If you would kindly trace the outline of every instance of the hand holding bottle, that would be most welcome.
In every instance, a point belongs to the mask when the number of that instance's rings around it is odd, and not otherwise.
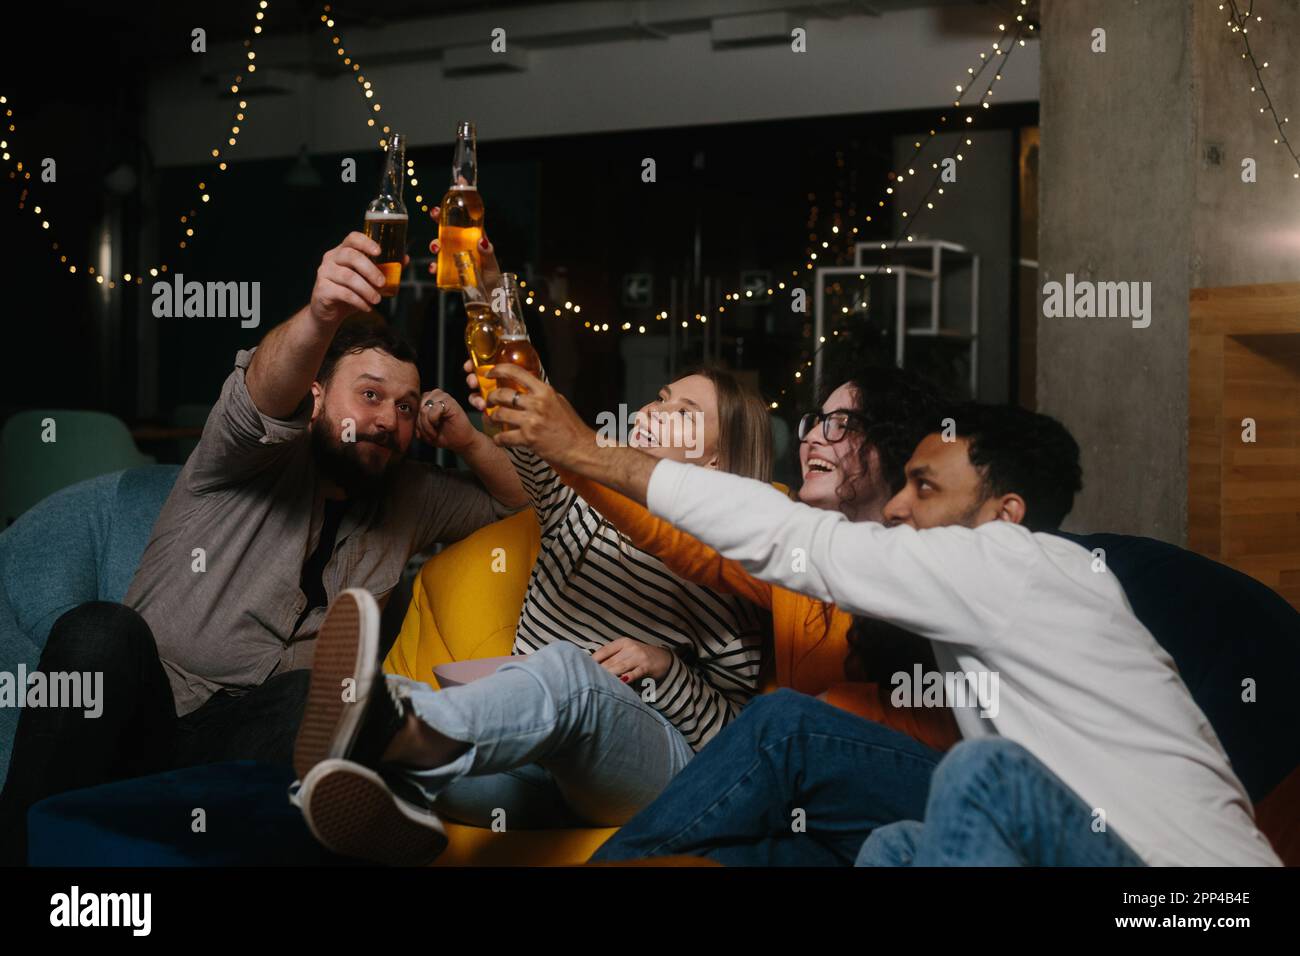
[[[309,307],[312,315],[320,322],[333,325],[358,312],[370,312],[381,300],[381,291],[386,281],[385,275],[371,258],[379,253],[379,243],[358,232],[350,232],[340,245],[326,252],[318,269]],[[409,262],[409,256],[403,256],[402,263]]]
[[[489,292],[500,286],[502,272],[495,254],[495,248],[484,233],[477,246],[478,258],[480,263],[483,284]],[[437,258],[441,249],[439,240],[435,238],[429,244],[429,252]],[[429,212],[436,225],[440,219],[440,209],[435,207]],[[430,274],[436,274],[438,266],[436,259],[429,267]]]

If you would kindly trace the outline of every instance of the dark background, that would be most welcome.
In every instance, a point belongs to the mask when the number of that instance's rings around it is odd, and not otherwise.
[[[822,230],[840,214],[860,216],[883,192],[893,155],[893,137],[927,126],[933,114],[893,113],[511,141],[480,140],[480,184],[486,207],[486,225],[504,265],[533,281],[568,275],[566,297],[582,304],[582,318],[529,315],[531,330],[548,366],[582,370],[557,377],[557,383],[589,418],[624,391],[618,332],[595,334],[581,328],[581,319],[648,326],[648,335],[668,335],[655,313],[667,307],[669,277],[690,281],[698,230],[701,274],[736,289],[743,269],[768,269],[774,285],[804,263],[812,215]],[[98,333],[93,302],[103,291],[84,275],[69,275],[30,214],[17,209],[22,182],[2,186],[0,281],[20,303],[7,322],[1,418],[22,407],[101,408],[135,425],[144,417],[165,422],[175,405],[212,403],[237,349],[254,346],[271,327],[306,303],[321,255],[360,224],[365,205],[377,190],[382,154],[372,149],[359,154],[357,183],[339,183],[340,154],[309,156],[323,185],[299,190],[284,181],[295,160],[233,160],[216,201],[203,208],[189,248],[161,257],[188,279],[260,281],[262,325],[248,330],[233,321],[162,320],[157,412],[142,417],[138,408],[135,315],[152,301],[151,284],[116,287],[125,319],[121,338],[108,342]],[[135,249],[136,230],[156,216],[159,247],[175,250],[175,217],[193,202],[195,181],[211,174],[211,167],[156,169],[140,134],[141,92],[156,58],[160,33],[189,31],[190,18],[171,4],[99,5],[60,2],[13,12],[0,88],[19,108],[17,138],[30,164],[43,155],[58,156],[58,189],[40,183],[36,166],[27,203],[46,201],[70,259],[88,261],[97,222],[112,202],[120,202],[124,249]],[[793,372],[811,353],[811,317],[792,315],[787,294],[770,303],[727,308],[719,355],[747,372],[770,401],[793,384]],[[441,195],[452,155],[449,147],[410,149],[421,179],[419,188],[406,187],[412,256],[424,255],[435,230],[413,199],[419,191],[431,205]],[[424,385],[437,382],[435,296],[414,303],[404,293],[393,319],[421,348]],[[447,325],[447,366],[440,375],[455,395],[463,394],[459,313],[456,303]],[[620,304],[620,278],[633,271],[655,277],[654,306],[636,310]],[[987,110],[981,129],[1020,128],[1037,122],[1036,105]],[[140,171],[139,189],[114,200],[103,177],[124,162]],[[236,4],[225,24],[206,13],[210,40],[245,35],[248,11]],[[678,327],[677,369],[701,357],[700,326],[693,321],[685,338]],[[790,420],[814,399],[805,386],[782,400],[779,414]],[[888,208],[858,238],[892,239]],[[641,182],[641,158],[653,154],[657,163],[657,183]],[[317,6],[300,3],[295,15],[309,21]]]

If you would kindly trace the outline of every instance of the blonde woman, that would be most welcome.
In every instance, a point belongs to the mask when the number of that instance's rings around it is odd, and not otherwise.
[[[511,449],[511,459],[539,519],[541,543],[516,633],[514,659],[486,678],[440,691],[406,678],[378,675],[377,617],[365,592],[344,594],[332,605],[320,639],[296,765],[303,782],[295,797],[316,837],[336,852],[391,863],[426,863],[446,846],[438,814],[485,826],[504,814],[510,829],[580,825],[619,826],[652,801],[689,760],[735,716],[755,692],[769,617],[749,602],[678,578],[653,556],[632,546],[619,531],[528,449]],[[724,370],[704,369],[667,383],[639,412],[628,443],[652,455],[764,480],[770,476],[771,434],[766,404]],[[337,689],[349,677],[356,678],[358,706],[340,702]]]

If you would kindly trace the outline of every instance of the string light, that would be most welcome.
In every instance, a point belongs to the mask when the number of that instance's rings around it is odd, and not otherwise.
[[[1003,78],[1003,69],[1013,50],[1024,45],[1024,34],[1034,32],[1034,24],[1026,23],[1022,13],[1016,16],[1014,29],[1009,29],[1006,23],[999,23],[1000,36],[991,46],[1002,57],[976,103],[987,110],[994,85]],[[900,213],[905,225],[892,242],[895,251],[901,244],[914,242],[914,220],[924,207],[926,211],[935,209],[934,195],[944,193],[939,184],[942,178],[942,162],[931,162],[931,168],[938,171],[915,208]],[[923,153],[947,122],[947,114],[941,114],[939,123],[929,129],[928,136],[913,142],[914,150],[909,159],[898,168],[907,170],[905,175],[895,170],[889,173],[888,180],[895,184],[904,182],[908,176],[915,176],[915,167]],[[958,94],[953,103],[954,108],[960,108],[964,99],[973,91],[980,77],[993,62],[984,51],[979,53],[980,65],[967,67],[968,80],[953,86]],[[965,149],[973,146],[972,140],[963,134],[945,159],[953,159],[957,162],[965,162]],[[805,361],[800,371],[795,372],[793,387],[803,382],[802,368],[811,367],[812,361]],[[892,267],[875,266],[869,270],[876,275],[883,269],[886,275],[892,275]],[[804,266],[804,273],[814,270],[815,253]],[[826,345],[824,337],[813,349],[813,356]],[[885,197],[894,196],[893,185],[887,185],[884,192]],[[965,116],[965,124],[973,124],[973,113]],[[833,262],[845,251],[836,247]],[[843,238],[839,229],[832,229],[832,236]],[[881,250],[890,249],[890,243],[881,242]],[[810,237],[814,243],[821,240],[814,232]],[[883,197],[878,203],[878,209],[886,205]],[[780,394],[784,397],[789,387],[781,389]],[[858,229],[853,226],[851,235],[856,236]],[[1028,0],[1021,0],[1021,7],[1028,5]],[[792,274],[798,278],[799,269]],[[1006,43],[1009,35],[1012,42]]]
[[[319,20],[332,31],[331,43],[344,65],[355,74],[355,79],[363,100],[369,104],[371,113],[380,113],[382,105],[378,99],[378,93],[372,80],[367,79],[358,60],[348,53],[341,34],[335,28],[331,4],[324,4]],[[539,316],[551,311],[558,318],[569,312],[575,317],[581,313],[581,306],[570,300],[564,302],[562,308],[552,303],[545,302],[539,292],[533,289],[524,293],[524,306],[537,306]],[[419,182],[414,159],[407,157],[406,179],[412,187],[418,188]],[[575,327],[597,332],[610,330],[608,323],[594,324],[586,320],[582,326]],[[391,132],[390,125],[383,125],[378,143],[380,149],[387,150],[387,137]],[[414,197],[422,212],[430,212],[430,207],[422,193],[418,191]],[[367,117],[367,126],[372,128],[377,124],[374,115]],[[527,282],[520,281],[521,290],[527,289]],[[631,326],[625,323],[622,330],[627,331]]]
[[[1274,105],[1264,82],[1263,71],[1269,67],[1269,61],[1258,62],[1251,46],[1248,35],[1248,25],[1253,16],[1256,23],[1262,22],[1262,16],[1253,15],[1253,0],[1245,13],[1241,12],[1236,0],[1227,0],[1230,11],[1228,26],[1232,34],[1240,33],[1244,50],[1242,54],[1243,59],[1248,59],[1254,70],[1256,81],[1250,88],[1251,93],[1259,92],[1263,97],[1266,104],[1259,109],[1260,113],[1270,113],[1277,130],[1277,136],[1273,139],[1274,144],[1283,146],[1297,166],[1297,172],[1293,174],[1293,179],[1300,180],[1300,157],[1286,134],[1285,126],[1289,123],[1289,117],[1279,115]],[[1225,5],[1221,3],[1217,6],[1220,11],[1224,10]]]
[[[58,257],[60,265],[66,265],[70,275],[94,276],[96,283],[115,290],[118,280],[96,272],[95,266],[86,266],[84,270],[79,270],[76,262],[69,262],[67,253],[62,251],[49,214],[43,213],[40,206],[34,206],[33,214],[41,217],[40,228],[50,236],[51,249]],[[236,98],[246,75],[256,72],[255,53],[251,36],[242,42],[246,51],[244,71],[236,75],[229,88]],[[195,235],[194,224],[198,214],[198,208],[191,208],[178,217],[183,234],[177,243],[177,250],[186,250]],[[227,147],[234,147],[246,118],[247,102],[238,98],[226,143]],[[30,170],[23,169],[23,163],[11,154],[7,135],[0,143],[0,161],[8,162],[12,159],[16,168],[9,173],[9,179],[17,180],[20,172],[24,181],[31,180]],[[143,285],[145,270],[130,269],[122,272],[122,283]],[[212,193],[206,180],[200,180],[196,187],[200,207],[211,202]],[[260,35],[262,31],[261,23],[269,6],[269,0],[259,0],[253,34]],[[8,97],[0,95],[0,104],[6,107],[7,130],[10,135],[16,131],[12,107],[8,107]],[[222,159],[216,166],[216,173],[225,172],[228,167],[218,146],[210,150],[211,159]],[[149,276],[154,277],[169,271],[168,263],[162,262],[147,269]],[[21,211],[25,208],[29,190],[24,186],[20,192],[18,207]]]

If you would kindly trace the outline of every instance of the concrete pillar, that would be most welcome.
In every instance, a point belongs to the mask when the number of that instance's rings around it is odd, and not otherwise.
[[[1070,426],[1083,450],[1085,488],[1066,527],[1147,535],[1183,544],[1187,528],[1188,296],[1192,287],[1300,280],[1300,183],[1291,177],[1297,167],[1282,147],[1273,145],[1274,128],[1249,90],[1253,75],[1215,2],[1198,0],[1135,3],[1131,0],[1043,0],[1041,37],[1040,282],[1132,281],[1151,283],[1151,326],[1136,329],[1127,318],[1039,317],[1037,406]],[[1300,141],[1300,6],[1275,3],[1250,37],[1269,65],[1266,75],[1275,104],[1297,111],[1293,126]],[[1249,155],[1258,162],[1258,182],[1241,183],[1241,159]],[[1095,29],[1105,29],[1106,52],[1093,52]]]

